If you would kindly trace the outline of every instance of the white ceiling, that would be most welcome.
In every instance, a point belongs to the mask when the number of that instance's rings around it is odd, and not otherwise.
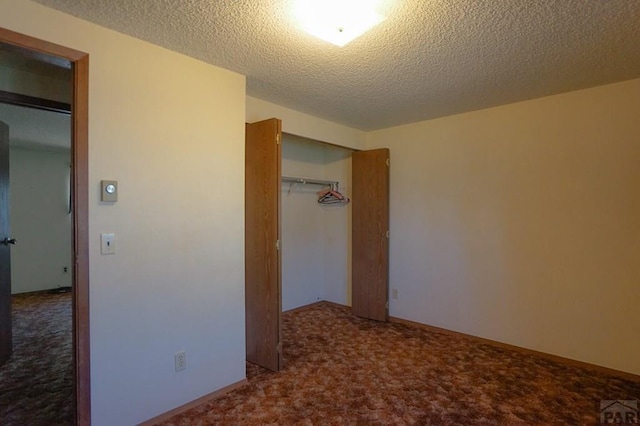
[[[0,121],[9,125],[9,136],[10,146],[31,149],[70,149],[71,143],[71,128],[70,115],[62,113],[48,111],[0,103]]]
[[[43,4],[113,29],[240,73],[247,76],[247,94],[359,129],[371,130],[640,77],[640,0],[382,0],[380,11],[388,18],[379,26],[342,48],[313,38],[297,28],[291,16],[292,0],[38,0]]]

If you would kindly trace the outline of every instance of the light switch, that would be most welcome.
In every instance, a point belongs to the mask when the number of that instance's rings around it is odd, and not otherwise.
[[[106,233],[101,235],[101,255],[115,254],[115,237],[113,233]]]
[[[117,181],[105,180],[101,180],[101,201],[106,202],[117,202],[118,190],[118,185]]]

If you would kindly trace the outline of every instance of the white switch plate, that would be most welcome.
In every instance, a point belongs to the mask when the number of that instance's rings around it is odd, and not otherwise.
[[[101,235],[101,254],[104,255],[111,254],[115,254],[115,237],[113,233],[105,233]]]

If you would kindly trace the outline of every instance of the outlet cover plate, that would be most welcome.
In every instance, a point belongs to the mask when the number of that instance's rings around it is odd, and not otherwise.
[[[175,352],[174,357],[175,371],[178,372],[186,369],[186,351]]]

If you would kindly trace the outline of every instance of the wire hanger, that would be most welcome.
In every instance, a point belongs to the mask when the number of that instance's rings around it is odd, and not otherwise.
[[[318,199],[318,203],[323,204],[345,204],[350,202],[350,199],[339,192],[336,183],[335,186],[332,182],[329,189],[322,190],[317,193],[319,197]]]

